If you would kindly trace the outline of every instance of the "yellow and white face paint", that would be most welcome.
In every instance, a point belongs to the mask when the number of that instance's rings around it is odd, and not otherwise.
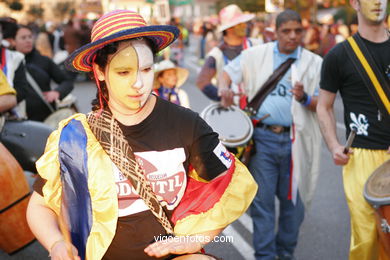
[[[104,75],[99,76],[99,80],[105,80],[107,86],[109,97],[109,106],[113,108],[117,111],[123,114],[131,114],[136,112],[142,108],[150,96],[153,87],[154,73],[152,69],[153,65],[153,54],[151,50],[144,40],[133,40],[131,41],[121,42],[116,53],[109,57],[109,61],[104,73]]]
[[[382,22],[385,18],[386,17],[387,3],[388,0],[360,0],[360,11],[363,16],[369,21],[376,23],[378,23]]]
[[[247,25],[246,23],[242,23],[240,24],[239,24],[233,27],[235,34],[239,37],[245,37],[247,32],[246,29],[247,29]]]

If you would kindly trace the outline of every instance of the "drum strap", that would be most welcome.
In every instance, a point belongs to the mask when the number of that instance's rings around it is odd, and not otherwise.
[[[288,58],[285,62],[280,65],[270,76],[258,91],[252,100],[250,101],[245,109],[245,111],[249,112],[252,116],[256,115],[258,110],[265,99],[275,88],[276,87],[278,82],[282,79],[286,72],[288,71],[292,64],[296,59],[294,58]]]
[[[348,38],[343,44],[344,47],[349,57],[356,69],[358,73],[362,78],[372,97],[376,103],[381,113],[385,115],[390,115],[390,88],[389,84],[381,72],[371,54],[367,48],[363,40],[357,32],[355,35]]]
[[[51,112],[52,114],[55,111],[53,107],[48,103],[44,97],[42,92],[39,86],[28,71],[26,69],[26,77],[28,82],[37,94],[49,109]]]
[[[133,151],[124,136],[118,124],[109,110],[106,109],[102,111],[100,117],[90,112],[87,117],[89,125],[93,133],[105,151],[109,156],[113,162],[128,179],[136,191],[150,209],[160,223],[168,234],[173,234],[173,228],[164,210],[152,189],[149,183],[145,178],[144,170],[137,162]]]
[[[1,133],[5,123],[5,116],[0,114],[0,135],[1,137]],[[0,140],[1,142],[1,138]]]

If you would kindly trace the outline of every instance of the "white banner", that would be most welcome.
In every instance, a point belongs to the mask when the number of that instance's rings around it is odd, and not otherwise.
[[[280,12],[284,10],[284,0],[266,0],[265,3],[265,8],[266,12],[271,13]]]
[[[171,18],[169,6],[169,1],[167,0],[156,0],[154,6],[154,15],[161,24],[167,24],[170,20]]]

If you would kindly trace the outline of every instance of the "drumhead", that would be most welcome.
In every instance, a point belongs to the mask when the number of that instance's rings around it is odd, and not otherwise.
[[[370,204],[379,206],[384,205],[390,205],[390,159],[376,169],[372,174],[367,180],[365,184],[364,191],[364,197]]]
[[[48,116],[44,121],[44,123],[54,129],[58,128],[58,126],[59,122],[71,116],[76,113],[73,108],[62,108],[57,110]]]
[[[235,147],[240,146],[245,144],[249,141],[252,136],[253,132],[253,127],[252,123],[250,119],[240,108],[236,106],[232,106],[228,108],[221,107],[217,102],[208,106],[202,111],[200,115],[212,128],[215,132],[219,134],[219,138],[224,145],[228,147]]]

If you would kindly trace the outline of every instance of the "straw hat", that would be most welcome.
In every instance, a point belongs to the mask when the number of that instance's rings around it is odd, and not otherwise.
[[[161,74],[163,72],[170,69],[175,69],[177,74],[178,81],[177,82],[176,87],[178,87],[182,86],[187,79],[189,75],[189,71],[185,68],[177,67],[172,61],[168,60],[164,60],[159,63],[155,65],[154,87],[154,89],[158,89],[160,87],[160,83],[158,80],[158,78]]]
[[[241,23],[244,23],[249,21],[255,17],[255,15],[251,14],[243,14],[242,10],[236,5],[232,4],[223,8],[219,13],[220,24],[219,31],[221,32],[225,30]]]
[[[177,27],[168,25],[160,25],[148,26],[142,17],[137,12],[126,10],[115,10],[103,15],[95,24],[92,29],[91,36],[91,43],[87,44],[76,50],[65,60],[65,65],[67,69],[74,71],[82,71],[87,72],[92,71],[92,63],[96,52],[108,44],[117,41],[141,37],[147,38],[153,41],[159,51],[163,49],[173,42],[179,36],[179,30]]]

